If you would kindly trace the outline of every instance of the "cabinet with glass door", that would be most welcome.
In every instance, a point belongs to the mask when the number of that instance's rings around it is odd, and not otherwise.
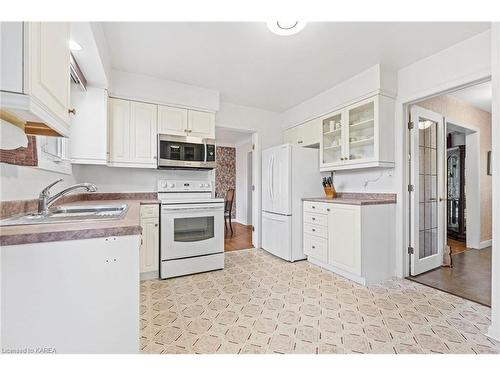
[[[321,154],[320,167],[321,171],[326,171],[374,167],[394,167],[394,100],[381,95],[377,95],[339,110],[323,117],[322,122]]]

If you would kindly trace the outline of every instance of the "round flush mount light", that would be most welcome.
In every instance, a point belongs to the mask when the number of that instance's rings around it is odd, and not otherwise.
[[[271,21],[266,23],[270,31],[277,35],[283,36],[287,36],[295,34],[299,32],[306,26],[306,22],[294,20],[290,21],[283,20],[279,21]]]
[[[79,44],[76,42],[72,40],[69,40],[69,47],[71,51],[79,51],[83,49],[83,47]]]

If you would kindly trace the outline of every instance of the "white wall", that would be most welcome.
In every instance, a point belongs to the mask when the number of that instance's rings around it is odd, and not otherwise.
[[[307,100],[302,103],[287,110],[282,115],[282,124],[284,128],[288,128],[331,112],[331,111],[375,94],[379,91],[395,98],[397,86],[396,77],[396,72],[387,67],[378,64],[370,68]]]
[[[250,136],[249,139],[245,142],[235,145],[236,151],[236,221],[246,225],[248,224],[248,162],[247,164],[248,153],[252,151],[252,142]]]
[[[244,130],[258,133],[262,149],[283,143],[283,130],[281,127],[281,117],[279,113],[274,112],[251,107],[243,106],[226,102],[220,102],[220,111],[216,113],[216,125],[228,128]]]
[[[406,113],[402,110],[405,103],[420,101],[428,96],[440,94],[446,91],[469,83],[487,78],[490,74],[491,63],[490,58],[490,31],[486,31],[408,66],[398,71],[398,95],[396,105],[395,123],[396,147],[396,166],[394,170],[394,180],[397,186],[395,186],[398,197],[396,216],[396,236],[395,275],[401,277],[408,275],[409,258],[405,251],[408,245],[408,228],[406,215],[407,203],[407,194],[406,187],[408,183],[406,172]]]
[[[219,110],[219,92],[214,90],[189,85],[181,83],[144,75],[125,72],[112,69],[110,73],[111,77],[109,91],[109,95],[123,98],[169,105],[185,107],[204,110],[213,112]]]
[[[213,171],[185,170],[166,170],[112,167],[102,166],[78,165],[74,165],[73,169],[74,177],[78,182],[91,182],[95,184],[100,192],[157,192],[157,179],[199,179],[204,180],[209,179],[213,181],[214,177]]]
[[[62,178],[65,180],[53,188],[55,192],[76,182],[72,175],[53,172],[32,167],[9,165],[11,164],[0,163],[0,170],[1,183],[0,198],[1,201],[10,200],[21,200],[38,198],[39,192],[48,185],[58,179]]]

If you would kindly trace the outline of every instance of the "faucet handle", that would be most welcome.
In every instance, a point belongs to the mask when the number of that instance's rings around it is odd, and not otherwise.
[[[41,191],[40,196],[45,196],[49,194],[50,194],[49,189],[58,183],[63,181],[63,179],[59,179],[52,183],[47,186]]]

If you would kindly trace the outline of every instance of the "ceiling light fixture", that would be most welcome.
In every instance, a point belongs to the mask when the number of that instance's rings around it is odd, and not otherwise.
[[[83,49],[83,47],[79,44],[76,42],[72,40],[69,40],[69,47],[71,51],[79,51]]]
[[[270,31],[277,35],[283,36],[287,36],[295,34],[299,32],[306,26],[306,22],[299,21],[295,20],[296,21],[271,21],[266,23]]]

